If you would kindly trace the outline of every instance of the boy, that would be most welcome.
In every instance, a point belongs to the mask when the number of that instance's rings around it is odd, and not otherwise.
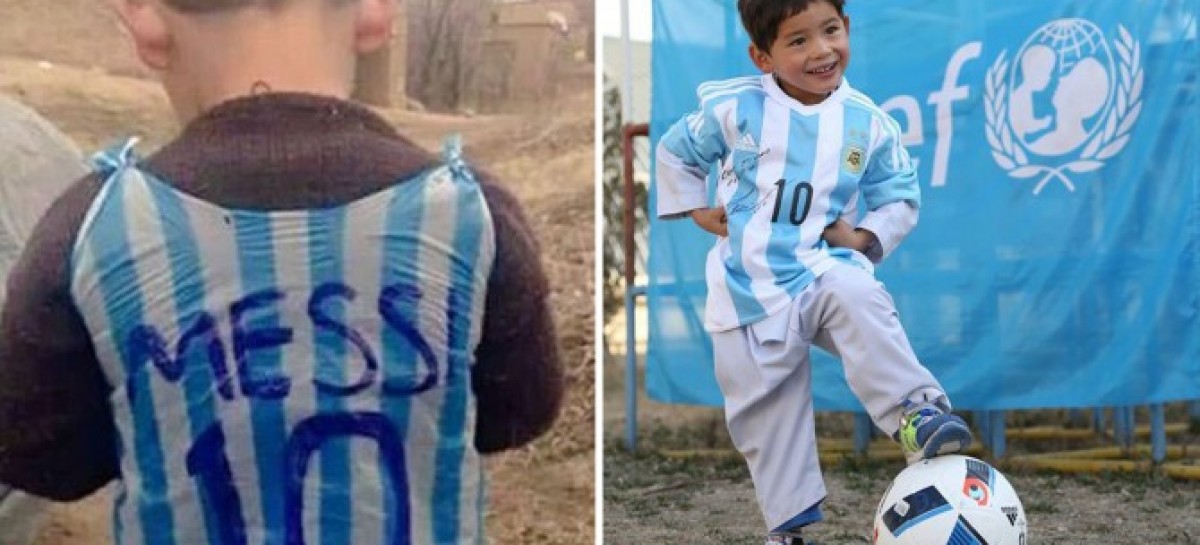
[[[481,454],[521,446],[544,432],[557,414],[563,387],[543,273],[532,234],[513,198],[486,177],[476,178],[453,146],[432,158],[367,109],[347,101],[357,57],[387,43],[394,20],[394,0],[117,0],[117,9],[143,61],[156,71],[185,127],[181,135],[147,160],[134,159],[130,144],[99,158],[99,172],[74,185],[43,217],[11,277],[0,332],[0,480],[53,500],[77,499],[118,477],[113,517],[115,543],[465,544],[483,542],[485,499]]]
[[[849,59],[849,20],[843,13],[843,0],[738,0],[739,13],[752,42],[749,55],[764,75],[702,84],[698,90],[702,107],[669,129],[657,148],[658,214],[665,219],[690,215],[699,226],[719,237],[708,257],[705,324],[713,339],[716,375],[725,400],[726,419],[731,438],[747,460],[769,531],[767,543],[802,543],[799,528],[822,519],[819,505],[826,495],[818,463],[810,388],[809,347],[813,343],[841,357],[850,386],[880,428],[900,441],[909,462],[966,449],[971,434],[961,419],[949,413],[949,401],[935,378],[918,362],[901,327],[891,297],[872,276],[872,266],[890,254],[916,223],[920,195],[915,171],[900,141],[897,124],[842,79]],[[705,176],[719,167],[716,208],[708,208]],[[851,214],[860,195],[869,211],[855,229],[842,216]]]

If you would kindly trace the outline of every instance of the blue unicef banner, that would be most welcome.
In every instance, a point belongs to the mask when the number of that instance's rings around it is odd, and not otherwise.
[[[849,4],[851,55],[847,79],[900,122],[906,147],[918,164],[923,196],[920,224],[876,274],[889,287],[918,356],[939,377],[960,409],[985,409],[1120,405],[1200,398],[1200,123],[1198,84],[1197,0],[1102,2],[1087,0],[994,1],[851,0]],[[688,220],[654,221],[650,224],[648,390],[659,401],[717,405],[721,400],[712,372],[712,348],[703,328],[705,252],[714,241]],[[700,82],[757,73],[747,56],[748,39],[738,21],[734,0],[655,0],[651,141],[697,105],[695,90]],[[819,410],[858,410],[860,406],[845,384],[839,362],[819,354],[813,361],[814,396]]]

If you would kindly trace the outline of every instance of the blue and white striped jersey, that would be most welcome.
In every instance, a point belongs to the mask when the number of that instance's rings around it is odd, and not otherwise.
[[[182,193],[138,168],[128,148],[100,158],[106,179],[86,218],[72,254],[72,293],[113,390],[110,399],[119,437],[121,479],[113,517],[116,544],[482,544],[485,476],[474,443],[475,401],[469,380],[474,351],[480,340],[485,291],[494,256],[493,225],[481,191],[453,143],[442,166],[346,205],[322,209],[271,211],[225,209]]]
[[[714,180],[716,201],[727,211],[729,236],[719,238],[709,254],[706,269],[708,292],[705,321],[708,331],[723,331],[754,323],[785,307],[799,292],[839,260],[866,261],[851,249],[829,247],[821,237],[825,227],[844,215],[852,214],[860,195],[869,211],[858,226],[873,231],[880,240],[881,258],[892,250],[915,224],[920,195],[915,168],[900,142],[899,124],[845,81],[827,100],[808,106],[786,95],[770,74],[703,83],[698,89],[700,108],[673,125],[659,142],[656,153],[657,213],[662,218],[682,217],[692,210],[709,206],[708,179]]]

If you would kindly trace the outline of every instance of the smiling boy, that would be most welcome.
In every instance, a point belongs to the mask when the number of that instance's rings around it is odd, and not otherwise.
[[[689,216],[702,228],[718,237],[708,256],[705,325],[713,340],[716,377],[721,388],[730,436],[747,461],[768,529],[767,543],[801,544],[800,528],[822,519],[820,504],[826,496],[817,454],[811,391],[809,349],[814,344],[841,358],[849,385],[879,428],[900,442],[909,462],[964,450],[972,439],[967,425],[950,411],[950,401],[936,379],[919,363],[907,339],[890,295],[873,276],[873,267],[891,253],[916,224],[921,199],[916,172],[901,142],[898,124],[843,78],[850,59],[850,23],[841,0],[738,0],[739,14],[752,41],[748,54],[764,75],[704,83],[698,89],[701,107],[672,126],[657,147],[658,216],[668,219]],[[716,207],[708,207],[706,176],[717,169]],[[857,225],[851,224],[860,200],[868,211]]]

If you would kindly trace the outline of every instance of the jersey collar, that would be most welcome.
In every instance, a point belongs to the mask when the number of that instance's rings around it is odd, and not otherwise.
[[[778,84],[772,73],[762,74],[762,84],[768,96],[802,115],[810,115],[817,114],[833,106],[840,105],[852,90],[847,80],[843,78],[840,85],[831,95],[821,102],[813,105],[807,105],[786,94]]]

